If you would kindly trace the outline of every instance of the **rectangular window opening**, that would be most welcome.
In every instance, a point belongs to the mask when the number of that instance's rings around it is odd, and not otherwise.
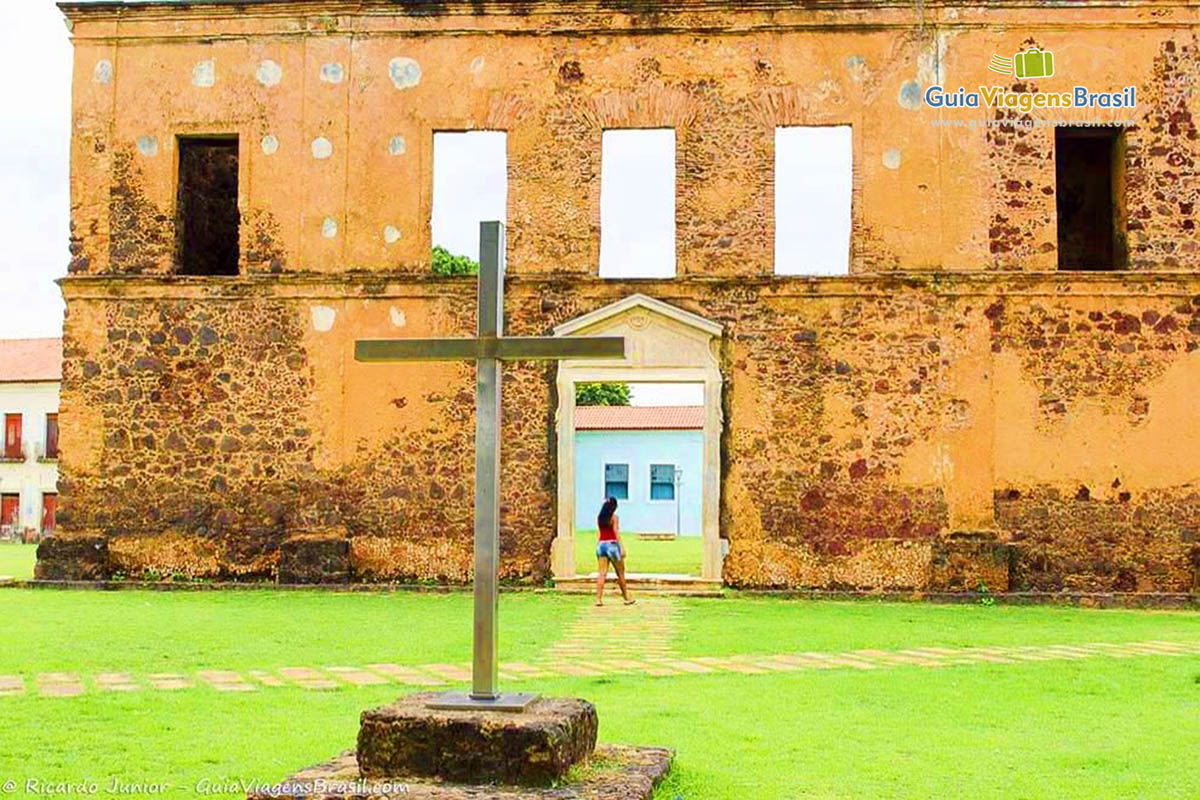
[[[776,127],[774,182],[775,251],[774,255],[775,273],[781,275],[847,275],[849,271],[852,219],[852,194],[853,174],[852,129],[849,125]]]
[[[433,143],[433,198],[431,224],[433,248],[431,262],[433,272],[442,275],[477,274],[479,265],[480,223],[488,221],[506,222],[507,202],[507,134],[502,131],[470,131],[466,132],[435,132]]]
[[[605,464],[604,468],[605,488],[605,497],[612,497],[618,500],[627,500],[629,496],[629,464]]]
[[[179,167],[176,210],[176,256],[179,274],[216,276],[237,275],[239,270],[239,237],[240,215],[238,208],[238,139],[234,137],[195,137],[179,139]]]
[[[675,464],[650,464],[650,500],[675,500]]]
[[[603,278],[672,278],[676,273],[676,138],[674,129],[625,129],[604,131],[602,137],[600,202],[601,208],[601,231],[599,273]]]
[[[1124,210],[1124,138],[1121,128],[1059,126],[1055,130],[1056,202],[1058,233],[1058,269],[1063,270],[1084,270],[1097,271],[1123,269],[1127,262]]]

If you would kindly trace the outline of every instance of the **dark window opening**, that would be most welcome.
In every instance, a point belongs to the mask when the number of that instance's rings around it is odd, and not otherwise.
[[[1055,134],[1058,240],[1058,268],[1065,270],[1111,270],[1124,268],[1126,263],[1125,228],[1123,206],[1124,147],[1120,129],[1111,128],[1058,127]]]
[[[238,141],[236,137],[225,138],[180,138],[179,146],[180,153],[176,220],[178,273],[186,275],[238,275],[239,250],[238,171]]]

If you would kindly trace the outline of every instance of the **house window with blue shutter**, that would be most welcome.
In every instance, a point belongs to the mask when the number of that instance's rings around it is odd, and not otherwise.
[[[651,464],[650,469],[650,500],[675,500],[675,485],[674,480],[675,464]]]
[[[605,490],[605,497],[612,497],[622,501],[629,498],[629,484],[628,480],[629,470],[628,464],[605,464],[604,470]]]

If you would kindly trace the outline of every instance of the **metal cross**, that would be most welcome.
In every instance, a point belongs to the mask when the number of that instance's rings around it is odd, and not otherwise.
[[[447,693],[429,704],[435,708],[483,708],[520,712],[537,696],[498,692],[497,630],[499,546],[499,490],[501,395],[501,362],[507,360],[549,360],[589,358],[624,358],[623,337],[513,337],[503,336],[504,226],[494,221],[480,224],[481,241],[478,286],[478,337],[356,341],[355,360],[370,362],[469,360],[476,363],[476,388],[474,559],[474,616],[472,690],[469,694]]]

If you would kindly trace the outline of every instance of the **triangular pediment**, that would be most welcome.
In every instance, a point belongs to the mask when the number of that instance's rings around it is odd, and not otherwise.
[[[626,358],[609,361],[593,360],[587,367],[622,365],[626,367],[655,368],[716,369],[717,343],[722,335],[722,327],[696,314],[642,294],[635,294],[557,326],[554,330],[555,336],[621,336],[625,341]]]
[[[554,335],[559,336],[598,333],[608,327],[619,319],[636,317],[639,311],[644,315],[656,315],[711,337],[720,337],[722,333],[722,326],[698,315],[643,294],[637,293],[554,327]]]

